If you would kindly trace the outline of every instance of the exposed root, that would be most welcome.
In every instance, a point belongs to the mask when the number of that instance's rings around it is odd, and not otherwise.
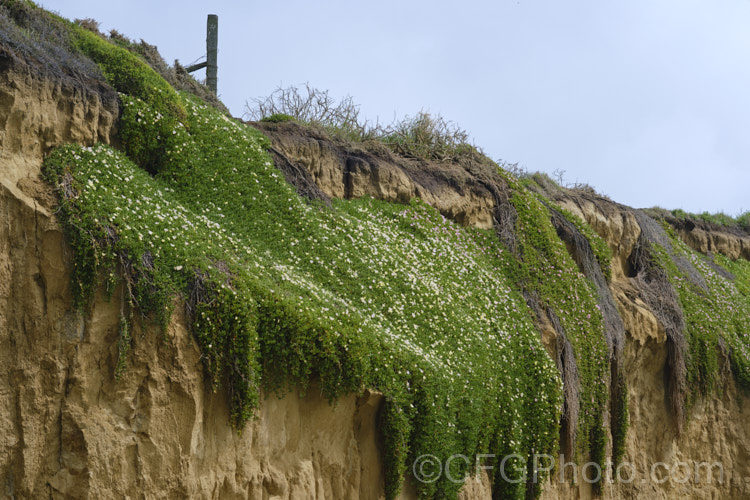
[[[547,315],[557,335],[557,344],[556,348],[557,354],[556,360],[557,367],[562,376],[564,401],[560,430],[560,443],[561,449],[565,456],[570,458],[574,457],[580,405],[580,378],[574,351],[572,345],[566,336],[563,328],[553,308],[547,308]]]
[[[681,434],[686,418],[686,405],[688,390],[686,381],[688,348],[685,336],[686,325],[679,301],[666,270],[659,264],[654,256],[653,243],[658,244],[665,248],[676,264],[693,283],[706,289],[706,284],[699,272],[683,258],[676,258],[668,238],[663,229],[652,219],[640,211],[634,211],[642,231],[630,259],[630,263],[636,274],[635,278],[639,283],[640,296],[664,327],[667,339],[667,354],[668,400],[676,421],[678,434]]]

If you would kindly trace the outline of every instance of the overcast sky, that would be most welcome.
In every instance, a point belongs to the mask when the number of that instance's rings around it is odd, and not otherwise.
[[[619,202],[636,207],[660,206],[694,211],[723,211],[734,216],[750,207],[750,0],[549,0],[377,1],[333,0],[237,1],[44,0],[38,3],[70,19],[90,17],[100,21],[102,32],[115,28],[131,38],[155,44],[170,65],[176,58],[185,65],[204,55],[206,14],[219,15],[219,96],[236,117],[243,114],[246,101],[270,94],[276,87],[309,83],[338,97],[351,95],[365,117],[389,123],[395,116],[413,115],[422,109],[439,114],[463,127],[490,157],[518,163],[532,171],[565,171],[565,182],[585,182]]]

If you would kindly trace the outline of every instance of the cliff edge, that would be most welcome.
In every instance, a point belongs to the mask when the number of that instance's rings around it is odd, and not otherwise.
[[[158,61],[148,47],[90,32],[24,1],[0,3],[0,382],[0,491],[8,498],[348,498],[750,498],[748,388],[750,384],[750,234],[742,227],[725,227],[660,211],[633,210],[588,190],[564,189],[540,175],[517,178],[478,153],[456,162],[406,157],[377,142],[352,143],[300,123],[238,122],[186,77]]]

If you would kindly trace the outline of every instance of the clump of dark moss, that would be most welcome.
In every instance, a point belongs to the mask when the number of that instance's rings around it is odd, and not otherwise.
[[[297,121],[294,117],[290,115],[282,113],[276,113],[271,115],[264,117],[260,120],[261,122],[274,123],[280,123],[284,122]]]

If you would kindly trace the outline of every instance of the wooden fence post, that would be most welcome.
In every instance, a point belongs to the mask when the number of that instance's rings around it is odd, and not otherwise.
[[[217,96],[217,79],[218,66],[217,62],[218,36],[218,16],[213,14],[209,14],[207,20],[207,36],[206,40],[207,54],[207,61],[192,65],[185,68],[188,74],[206,67],[206,86]]]
[[[207,70],[206,75],[207,81],[207,85],[212,92],[216,95],[217,93],[217,73],[218,69],[217,60],[218,36],[218,16],[213,14],[209,14],[207,20]]]

